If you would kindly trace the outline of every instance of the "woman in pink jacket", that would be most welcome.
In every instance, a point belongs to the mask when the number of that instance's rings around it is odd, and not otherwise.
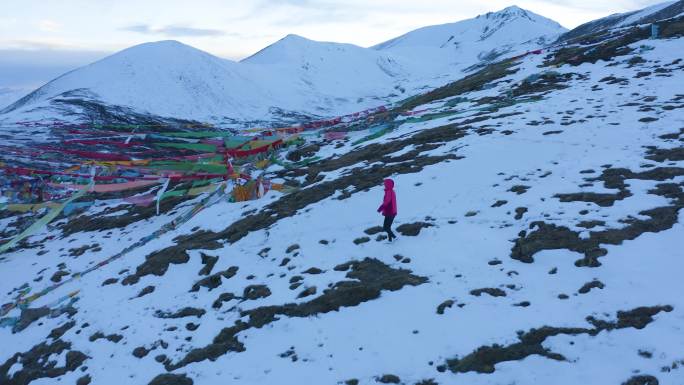
[[[384,182],[385,190],[383,202],[380,206],[377,211],[381,213],[385,217],[383,226],[383,230],[387,232],[390,243],[396,236],[392,231],[391,227],[394,220],[397,214],[397,206],[396,195],[393,189],[394,183],[392,179],[385,179]]]

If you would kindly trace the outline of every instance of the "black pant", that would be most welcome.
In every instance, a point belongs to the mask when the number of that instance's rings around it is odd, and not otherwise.
[[[388,235],[389,240],[392,241],[393,238],[396,238],[396,236],[392,231],[391,227],[393,222],[395,218],[395,216],[385,216],[383,227],[383,229]]]

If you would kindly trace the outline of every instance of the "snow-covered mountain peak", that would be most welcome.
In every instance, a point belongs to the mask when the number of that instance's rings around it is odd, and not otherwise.
[[[102,60],[109,60],[117,58],[126,58],[124,57],[139,59],[144,58],[166,59],[171,58],[178,59],[178,55],[182,56],[185,55],[214,56],[205,52],[175,40],[161,40],[163,41],[147,42],[133,46],[118,52]]]
[[[531,17],[526,10],[514,5],[513,5],[496,12],[489,12],[484,15],[477,16],[482,17],[496,19],[504,18],[521,17]]]
[[[385,103],[407,90],[438,86],[461,76],[463,70],[487,63],[504,55],[534,48],[565,31],[559,24],[515,6],[469,20],[419,29],[370,49],[351,44],[317,41],[293,34],[289,34],[238,63],[217,57],[174,40],[167,40],[137,45],[64,75],[4,110],[16,115],[39,108],[62,111],[63,103],[84,104],[72,98],[77,95],[99,105],[129,108],[146,114],[183,118],[238,121],[257,119],[278,120],[270,111],[286,111],[310,115],[344,114]],[[73,110],[72,115],[83,113]]]
[[[325,42],[308,39],[299,35],[290,34],[241,61],[245,63],[256,64],[279,64],[288,63],[294,61],[301,62],[302,60],[309,61],[316,59],[325,60],[331,53],[359,55],[367,56],[369,53],[364,53],[365,49],[356,45],[343,43]]]
[[[554,31],[563,30],[563,27],[557,22],[514,5],[503,9],[497,12],[491,12],[477,17],[476,20],[480,20],[481,38],[483,40],[490,38],[500,31],[506,34],[517,31],[524,34],[526,30],[549,29]]]

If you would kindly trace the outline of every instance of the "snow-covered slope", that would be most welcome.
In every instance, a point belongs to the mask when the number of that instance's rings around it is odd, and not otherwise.
[[[437,75],[458,72],[475,64],[490,62],[506,54],[523,53],[528,49],[539,48],[556,39],[566,29],[554,21],[512,5],[498,12],[486,13],[475,18],[454,23],[425,27],[372,47],[378,51],[392,53],[398,56],[415,60],[414,65]]]
[[[684,239],[684,93],[684,19],[663,26],[667,39],[648,40],[648,31],[629,31],[586,46],[572,46],[493,65],[438,90],[417,96],[383,115],[395,125],[392,132],[358,146],[351,142],[368,134],[372,127],[359,127],[348,142],[317,142],[319,161],[290,170],[270,165],[264,177],[290,181],[301,188],[287,195],[272,190],[262,199],[234,204],[223,198],[181,225],[110,263],[99,263],[183,216],[204,196],[164,205],[158,217],[153,207],[138,208],[119,199],[101,198],[83,213],[61,218],[0,257],[0,289],[3,304],[43,292],[37,300],[10,312],[0,323],[0,384],[192,385],[237,384],[398,384],[421,385],[578,384],[681,385],[684,379],[684,300],[682,282]],[[383,196],[383,178],[395,179],[399,213],[395,224],[399,239],[388,244],[379,228],[383,218],[375,211]],[[0,218],[4,239],[31,222],[31,213]],[[42,291],[73,276],[74,280],[51,291]],[[411,108],[423,115],[405,116]]]
[[[678,16],[684,13],[684,0],[669,1],[653,5],[640,10],[619,14],[615,14],[583,24],[568,32],[560,37],[560,41],[567,41],[577,37],[614,28],[625,27],[638,24],[649,23]]]
[[[19,99],[32,91],[31,89],[26,89],[4,88],[0,88],[0,111],[11,104],[15,102]]]
[[[330,97],[318,104],[322,112],[333,110],[345,110],[342,106],[354,103],[360,98],[385,96],[393,91],[393,87],[403,78],[411,75],[392,56],[350,44],[314,41],[295,35],[289,35],[240,62],[253,76],[267,77],[261,81],[263,87],[276,94],[278,100],[308,100],[299,108],[303,109],[312,102],[306,95],[325,95]],[[381,104],[376,99],[370,103]]]

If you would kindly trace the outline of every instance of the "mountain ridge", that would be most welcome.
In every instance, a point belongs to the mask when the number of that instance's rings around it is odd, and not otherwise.
[[[509,8],[449,25],[476,23],[490,34],[483,40],[472,37],[458,42],[467,51],[449,52],[428,47],[419,56],[407,51],[395,53],[384,49],[366,48],[344,43],[319,42],[290,34],[237,63],[170,41],[147,43],[132,47],[59,77],[0,112],[22,118],[21,111],[39,111],[43,117],[56,111],[69,111],[70,116],[86,116],[80,101],[102,106],[103,111],[125,108],[152,115],[218,122],[222,121],[239,122],[279,119],[281,114],[320,116],[333,116],[378,106],[403,98],[404,93],[427,87],[435,87],[460,77],[463,70],[517,50],[523,51],[543,43],[548,32],[561,33],[560,25],[517,7]],[[525,25],[521,42],[510,38],[502,29],[514,29]],[[167,68],[148,59],[157,55]],[[133,73],[136,66],[149,77]],[[484,42],[488,45],[482,49],[475,47]],[[123,54],[128,60],[118,60]],[[413,31],[401,36],[412,36]],[[100,73],[97,80],[93,73]]]

